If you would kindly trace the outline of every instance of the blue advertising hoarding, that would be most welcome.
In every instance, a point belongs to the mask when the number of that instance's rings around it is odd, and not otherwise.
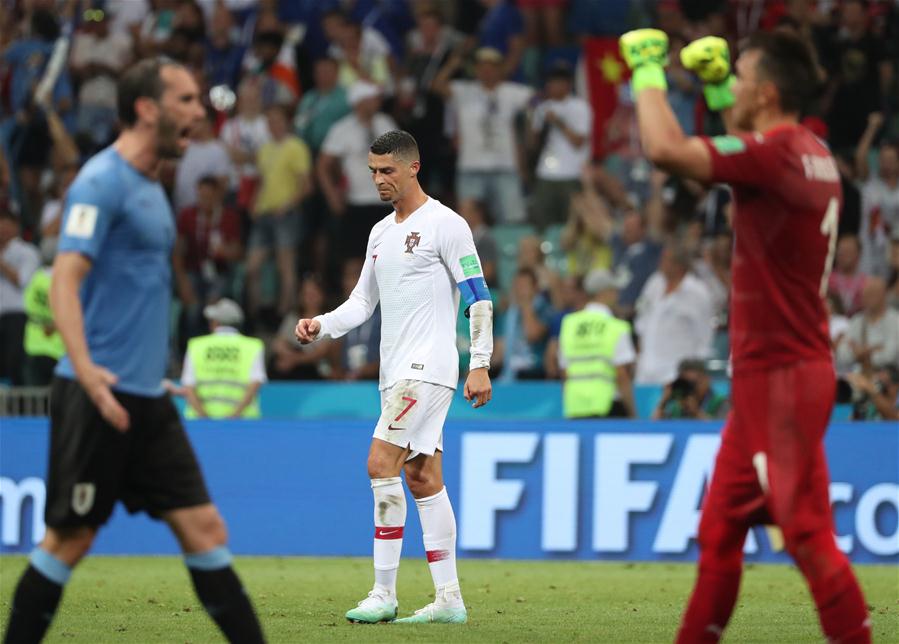
[[[457,515],[460,556],[523,559],[596,559],[662,561],[695,560],[698,508],[717,448],[720,423],[619,421],[488,421],[451,421],[446,425],[444,472]],[[365,465],[373,421],[192,421],[187,424],[213,496],[228,523],[232,550],[240,554],[337,556],[370,554],[372,531],[372,503]],[[899,432],[893,423],[834,423],[826,437],[838,544],[857,563],[899,563]],[[43,534],[42,513],[46,494],[47,420],[2,419],[0,429],[0,474],[1,552],[28,552]],[[92,550],[102,554],[177,553],[177,545],[164,526],[143,516],[129,516],[120,506]],[[787,561],[771,534],[759,527],[746,540],[747,561]],[[423,557],[417,514],[410,499],[404,554]]]

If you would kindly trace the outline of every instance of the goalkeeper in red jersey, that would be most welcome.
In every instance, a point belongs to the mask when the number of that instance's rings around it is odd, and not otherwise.
[[[731,299],[732,409],[727,419],[699,526],[699,574],[677,637],[679,642],[718,642],[734,608],[741,576],[744,540],[751,525],[776,524],[782,531],[786,548],[809,585],[828,642],[870,642],[870,623],[861,590],[845,555],[837,548],[828,493],[829,482],[823,440],[834,402],[835,384],[824,296],[834,252],[842,194],[838,171],[828,148],[798,122],[818,86],[817,72],[811,52],[800,39],[785,33],[754,34],[742,52],[731,76],[727,43],[716,36],[700,39],[682,50],[682,62],[706,83],[705,98],[711,110],[721,111],[730,134],[715,138],[685,136],[668,103],[664,70],[668,53],[666,34],[646,28],[621,37],[621,50],[632,72],[642,147],[651,162],[672,174],[705,182],[727,182],[733,189],[735,242]]]

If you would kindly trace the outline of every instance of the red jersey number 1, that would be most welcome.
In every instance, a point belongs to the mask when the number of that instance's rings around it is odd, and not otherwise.
[[[829,201],[828,205],[820,226],[820,232],[829,237],[828,246],[828,250],[823,270],[820,288],[820,294],[822,298],[826,297],[828,287],[829,277],[831,273],[836,247],[838,228],[839,202],[838,198],[832,197]]]

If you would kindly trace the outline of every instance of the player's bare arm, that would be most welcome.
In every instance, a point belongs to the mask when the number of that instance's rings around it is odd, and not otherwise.
[[[117,376],[104,368],[93,363],[89,353],[84,331],[83,313],[79,295],[81,285],[91,268],[91,262],[81,253],[64,252],[57,255],[53,267],[53,277],[50,293],[50,302],[57,325],[78,380],[102,414],[103,418],[119,431],[127,431],[131,425],[129,415],[112,394],[111,388],[117,381]]]
[[[705,144],[697,137],[686,137],[671,108],[667,98],[664,68],[668,61],[668,41],[666,33],[652,29],[642,29],[627,33],[620,39],[622,53],[628,65],[633,71],[632,85],[636,100],[638,122],[643,150],[650,161],[666,171],[705,182],[710,180],[712,171],[711,156]],[[716,37],[706,37],[693,42],[681,51],[681,60],[686,68],[695,72],[705,84],[704,95],[711,110],[721,112],[729,132],[738,131],[737,122],[733,114],[735,78],[731,75],[728,46],[724,40]]]

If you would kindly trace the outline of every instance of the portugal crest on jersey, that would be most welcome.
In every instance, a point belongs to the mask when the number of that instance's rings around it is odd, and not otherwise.
[[[405,252],[410,254],[413,253],[413,249],[419,245],[420,241],[420,234],[417,232],[412,232],[408,234],[405,240],[405,245],[406,249]]]

